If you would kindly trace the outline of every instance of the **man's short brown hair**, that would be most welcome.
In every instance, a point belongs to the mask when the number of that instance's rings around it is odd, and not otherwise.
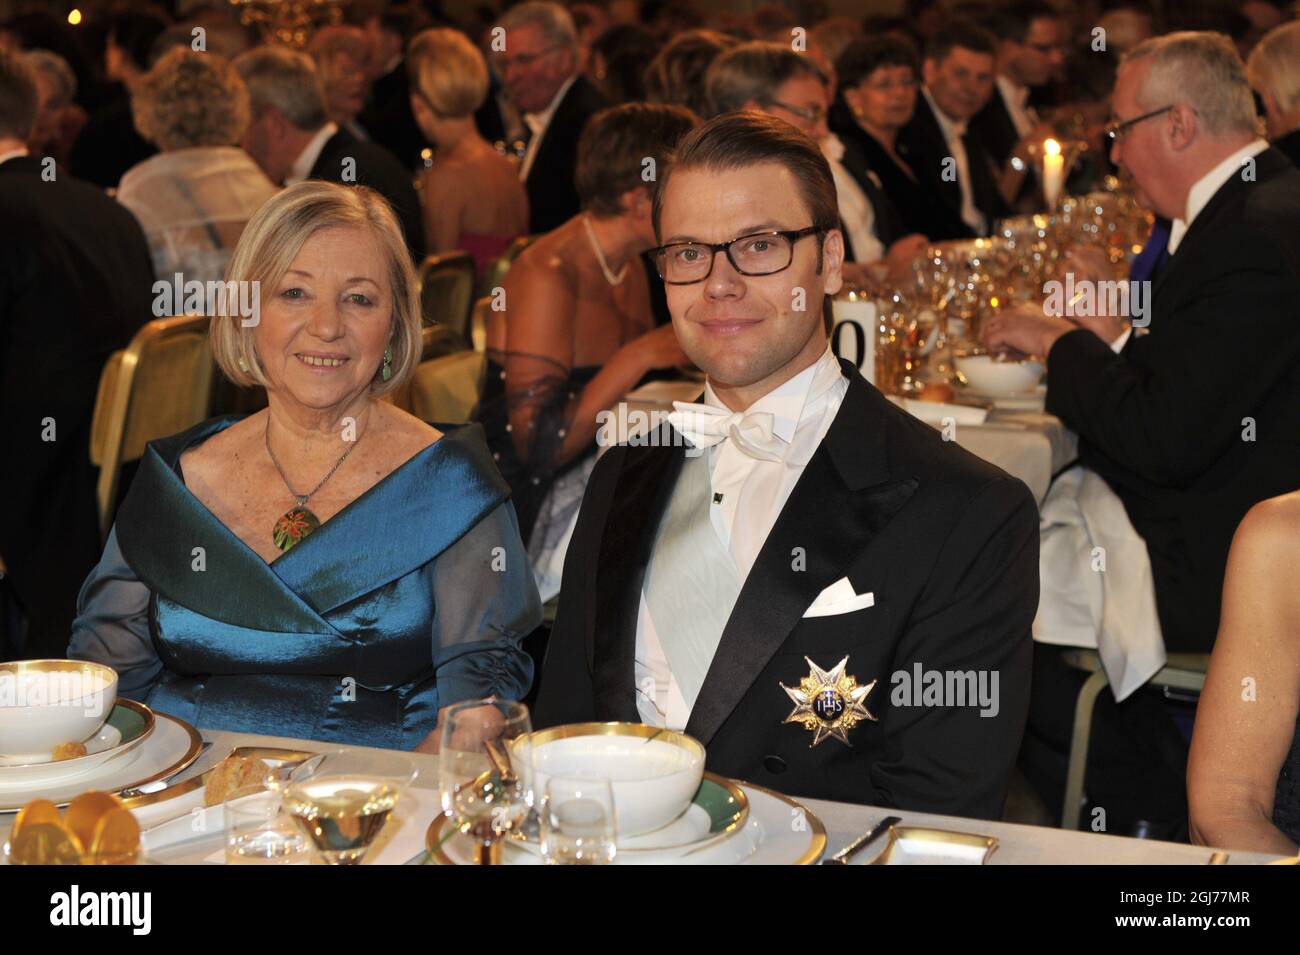
[[[837,195],[830,167],[816,143],[788,123],[754,110],[721,115],[697,127],[682,140],[672,161],[660,177],[660,186],[654,197],[653,222],[656,235],[662,242],[661,221],[663,199],[671,175],[680,169],[698,168],[716,172],[724,172],[761,163],[773,163],[785,167],[797,181],[800,196],[811,215],[811,225],[826,231],[839,228]]]
[[[601,110],[590,118],[584,128],[578,144],[574,183],[583,208],[598,216],[612,216],[621,213],[620,196],[639,186],[645,186],[654,196],[659,175],[676,145],[696,125],[697,117],[685,107],[665,104],[630,103]]]
[[[36,122],[38,107],[38,91],[34,74],[21,55],[10,54],[0,51],[0,137],[11,138],[25,141],[30,137]]]

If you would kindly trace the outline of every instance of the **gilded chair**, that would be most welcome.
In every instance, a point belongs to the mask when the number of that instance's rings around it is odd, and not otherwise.
[[[1107,675],[1096,650],[1071,648],[1064,651],[1063,658],[1068,665],[1090,674],[1077,696],[1060,828],[1074,830],[1079,828],[1093,713],[1097,697],[1108,685]],[[1209,661],[1209,654],[1169,653],[1165,666],[1152,677],[1147,685],[1167,689],[1175,689],[1198,693],[1202,690]]]
[[[152,320],[138,331],[126,349],[111,355],[101,375],[92,422],[90,445],[90,460],[100,468],[97,493],[101,538],[106,540],[115,512],[121,466],[142,456],[147,442],[188,429],[208,417],[214,373],[208,335],[209,319],[205,316],[179,316]]]
[[[491,261],[485,270],[483,278],[479,286],[479,296],[485,296],[493,294],[493,289],[501,286],[510,267],[518,256],[532,243],[537,236],[526,235],[515,238],[500,255]]]
[[[457,338],[467,342],[467,326],[474,298],[476,274],[474,258],[467,252],[457,250],[428,255],[419,267],[423,324],[427,326],[445,325]]]

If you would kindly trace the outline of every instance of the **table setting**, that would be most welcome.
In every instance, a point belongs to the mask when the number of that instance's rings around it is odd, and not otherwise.
[[[448,710],[437,753],[405,752],[196,728],[142,704],[117,698],[96,716],[85,706],[85,739],[52,743],[43,766],[55,767],[54,746],[76,742],[108,746],[106,760],[45,783],[33,777],[35,732],[77,710],[79,720],[88,696],[66,682],[56,691],[4,699],[0,711],[0,791],[6,799],[0,814],[0,864],[187,865],[476,865],[603,864],[626,865],[965,865],[1047,863],[1207,863],[1212,853],[1205,848],[800,798],[708,771],[705,747],[685,734],[640,723],[583,723],[533,730],[526,705],[492,699],[467,701]],[[0,664],[0,686],[17,673],[32,687],[42,673],[76,677],[102,692],[114,683],[106,668],[69,660]],[[1279,861],[1260,853],[1227,852],[1228,865]]]

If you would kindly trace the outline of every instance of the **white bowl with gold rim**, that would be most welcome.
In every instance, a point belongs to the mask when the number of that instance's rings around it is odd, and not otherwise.
[[[549,778],[556,776],[609,779],[619,839],[654,831],[672,822],[688,810],[704,776],[705,746],[686,734],[637,723],[608,722],[571,724],[533,732],[513,743],[520,767],[529,766],[527,748],[532,748],[532,767],[536,774],[535,793],[539,803]]]
[[[33,762],[54,758],[54,749],[62,744],[81,743],[97,735],[110,714],[118,685],[118,674],[108,666],[87,661],[47,659],[0,663],[0,754]]]

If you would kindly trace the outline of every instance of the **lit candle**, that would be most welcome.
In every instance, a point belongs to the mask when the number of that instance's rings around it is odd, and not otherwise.
[[[1049,138],[1044,142],[1043,151],[1043,164],[1042,183],[1045,202],[1049,211],[1055,208],[1057,200],[1061,194],[1064,183],[1064,159],[1061,146],[1056,140]]]

